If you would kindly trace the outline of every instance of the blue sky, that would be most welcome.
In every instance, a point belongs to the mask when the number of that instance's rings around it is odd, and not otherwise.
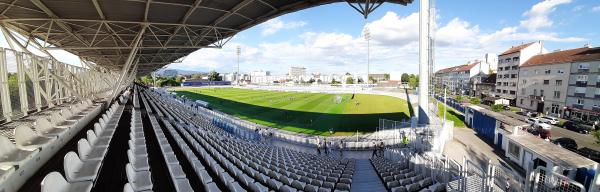
[[[308,9],[281,16],[239,33],[221,49],[202,49],[191,54],[180,63],[170,64],[168,68],[202,71],[216,70],[223,73],[236,71],[236,60],[235,47],[239,45],[242,49],[240,69],[244,73],[259,70],[267,70],[275,74],[285,74],[290,66],[305,66],[310,73],[343,73],[364,74],[367,70],[367,44],[362,36],[364,29],[368,27],[371,32],[371,73],[396,72],[418,73],[418,14],[419,0],[407,6],[386,3],[380,7],[366,20],[346,3],[336,3]],[[532,41],[543,40],[547,50],[578,48],[589,42],[594,46],[600,46],[600,0],[503,0],[499,1],[463,0],[436,0],[436,69],[463,64],[475,59],[482,59],[486,53],[500,53],[511,46]],[[78,58],[63,51],[56,51],[55,57],[68,63],[79,65]],[[0,44],[7,48],[6,43],[0,40]]]
[[[189,56],[181,63],[171,64],[168,68],[191,69],[204,71],[215,70],[222,72],[231,72],[236,70],[235,46],[240,45],[242,49],[240,69],[243,73],[258,70],[269,70],[276,74],[285,74],[288,66],[304,66],[312,73],[366,73],[366,41],[361,37],[365,26],[369,26],[373,37],[371,43],[371,72],[401,72],[416,73],[418,69],[417,63],[418,55],[418,10],[419,0],[407,6],[386,3],[378,9],[366,20],[346,3],[337,3],[304,10],[282,16],[239,33],[234,39],[221,50],[200,50]],[[475,59],[482,59],[485,53],[500,53],[511,46],[532,41],[543,40],[547,50],[577,48],[589,43],[595,46],[600,45],[600,35],[598,31],[600,24],[600,1],[588,0],[558,0],[544,1],[522,0],[485,1],[471,0],[458,0],[446,1],[438,0],[436,4],[437,13],[436,26],[437,24],[436,69],[449,66],[463,64]]]

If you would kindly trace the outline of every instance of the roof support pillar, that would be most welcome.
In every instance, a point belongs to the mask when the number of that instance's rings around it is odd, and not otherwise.
[[[125,64],[123,68],[116,84],[113,89],[111,96],[111,99],[116,97],[116,95],[120,88],[123,81],[128,73],[129,69],[130,69],[135,57],[142,38],[145,31],[147,27],[147,25],[143,25],[140,31],[134,40],[132,49],[131,50]]]
[[[428,92],[429,84],[428,86],[429,78],[429,60],[431,59],[430,54],[430,41],[429,43],[430,35],[429,25],[430,19],[430,13],[429,0],[421,0],[419,14],[420,12],[419,29],[419,62],[418,103],[418,124],[428,124],[430,119],[429,103]]]

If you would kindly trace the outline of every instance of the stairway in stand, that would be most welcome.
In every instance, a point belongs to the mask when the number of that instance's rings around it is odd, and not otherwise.
[[[387,191],[387,190],[371,164],[369,159],[360,159],[356,161],[356,165],[355,172],[352,179],[351,191],[355,191],[359,192],[366,191]]]

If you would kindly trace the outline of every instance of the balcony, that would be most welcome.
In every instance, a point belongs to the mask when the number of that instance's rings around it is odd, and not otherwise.
[[[574,93],[574,97],[578,97],[583,98],[587,95],[584,93]]]
[[[590,71],[589,68],[580,68],[579,70],[578,68],[578,73],[588,73]]]
[[[573,104],[573,108],[582,109],[583,109],[583,105],[581,104]]]
[[[596,84],[596,88],[600,88],[600,82],[597,82]]]
[[[578,87],[587,87],[587,81],[576,81],[576,84],[574,84]]]
[[[543,102],[544,100],[544,96],[542,96],[530,95],[529,97],[531,98],[529,99],[541,101]]]
[[[597,106],[593,106],[592,109],[592,111],[596,112],[600,112],[600,107]]]
[[[596,94],[594,97],[594,98],[599,99],[600,99],[600,94]]]

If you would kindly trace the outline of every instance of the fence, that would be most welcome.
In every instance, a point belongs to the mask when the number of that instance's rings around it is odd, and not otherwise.
[[[464,114],[465,112],[466,107],[460,102],[459,101],[449,97],[447,97],[446,100],[446,104],[450,107],[454,108],[455,110]],[[444,101],[444,97],[442,96],[436,96],[435,98],[439,101],[443,103]]]
[[[97,94],[112,90],[116,82],[116,74],[92,70],[91,69],[67,64],[48,58],[4,48],[0,48],[0,105],[2,109],[0,116],[0,121],[8,122],[46,108],[61,104],[64,102],[79,98],[93,97]]]

